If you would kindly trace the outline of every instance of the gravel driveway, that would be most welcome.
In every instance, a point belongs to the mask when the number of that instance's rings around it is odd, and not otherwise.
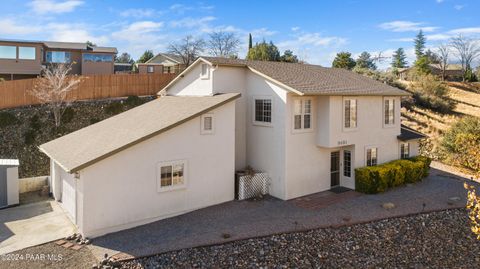
[[[245,240],[219,245],[182,250],[131,261],[123,263],[122,268],[259,268],[419,268],[480,268],[480,241],[476,239],[469,229],[467,219],[467,212],[463,209],[450,210],[399,218],[388,219],[366,224],[362,224],[334,229],[334,228],[319,229],[307,232],[283,234],[254,239]]]

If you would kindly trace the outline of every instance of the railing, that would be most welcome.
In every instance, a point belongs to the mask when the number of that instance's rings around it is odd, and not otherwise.
[[[117,97],[123,97],[131,95],[142,96],[155,94],[173,80],[176,74],[113,74],[111,75],[97,75],[81,76],[84,78],[78,88],[68,93],[67,100],[71,101],[80,100],[90,100]],[[37,80],[36,79],[26,79],[0,82],[0,109],[17,107],[22,106],[40,104],[40,101],[30,94]]]

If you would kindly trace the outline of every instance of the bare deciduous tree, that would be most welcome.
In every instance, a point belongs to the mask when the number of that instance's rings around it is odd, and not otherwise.
[[[442,80],[445,80],[446,74],[446,70],[448,66],[449,62],[449,60],[450,48],[448,44],[441,43],[437,48],[439,57],[439,66],[442,72]]]
[[[211,55],[221,57],[231,57],[236,55],[240,41],[239,40],[234,33],[229,33],[220,31],[218,32],[213,32],[209,34],[210,38],[207,45]]]
[[[455,51],[455,53],[459,59],[462,66],[463,76],[463,80],[465,83],[467,69],[471,68],[472,62],[478,57],[480,56],[480,47],[477,41],[467,38],[461,35],[457,36],[459,37],[452,38],[451,43],[452,46]]]
[[[82,78],[77,76],[70,76],[69,74],[72,68],[72,64],[55,64],[43,69],[43,76],[39,77],[32,90],[31,94],[37,98],[42,103],[47,105],[53,113],[56,127],[59,127],[61,123],[61,118],[66,108],[70,101],[67,100],[67,94],[78,87],[78,85],[82,80]]]
[[[200,53],[204,51],[205,47],[205,41],[200,38],[196,39],[190,35],[184,38],[179,42],[170,44],[168,48],[169,53],[176,55],[182,58],[184,65],[188,66],[198,57]]]

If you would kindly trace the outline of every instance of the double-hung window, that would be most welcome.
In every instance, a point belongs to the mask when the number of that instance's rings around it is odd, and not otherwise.
[[[185,184],[185,173],[186,163],[183,161],[177,161],[173,162],[167,162],[159,164],[159,174],[158,191],[162,191],[170,189],[174,189],[179,187],[183,187]]]
[[[347,150],[345,150],[343,151],[344,159],[344,167],[343,165],[344,175],[346,177],[351,177],[351,151]]]
[[[377,158],[378,160],[377,152],[377,148],[368,148],[366,154],[366,165],[369,166],[373,166],[377,165]]]
[[[296,130],[307,129],[311,129],[312,113],[312,103],[311,99],[297,99],[295,100],[294,101],[294,129]]]
[[[344,128],[348,129],[357,127],[357,100],[355,99],[344,99]]]
[[[201,116],[201,134],[213,134],[214,132],[214,119],[213,114],[209,113],[210,114],[205,114]]]
[[[272,100],[270,99],[255,99],[254,102],[254,122],[259,123],[268,124],[268,125],[272,123]]]
[[[395,120],[395,99],[391,98],[385,98],[384,101],[384,124],[387,125],[393,125]]]
[[[401,143],[400,148],[400,155],[401,159],[405,159],[410,157],[410,150],[409,143]]]

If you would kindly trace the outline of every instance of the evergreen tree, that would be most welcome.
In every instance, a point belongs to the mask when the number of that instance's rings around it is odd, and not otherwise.
[[[339,54],[338,52],[332,63],[332,67],[337,68],[342,68],[350,70],[354,68],[356,64],[355,60],[352,58],[351,57],[351,53],[347,52],[340,52]]]
[[[249,38],[248,49],[250,50],[252,47],[253,46],[252,41],[252,36],[250,32],[249,34]]]
[[[356,61],[356,66],[357,68],[361,68],[373,70],[376,70],[376,66],[372,58],[371,57],[370,53],[369,53],[365,51],[360,54]]]
[[[246,59],[249,60],[274,61],[280,61],[280,54],[278,49],[271,40],[268,44],[265,40],[263,42],[255,44],[248,52]]]
[[[398,48],[394,53],[392,56],[393,59],[391,64],[392,68],[396,69],[401,68],[406,68],[407,66],[406,55],[403,48]]]
[[[154,57],[154,55],[152,50],[146,50],[138,60],[137,63],[144,63],[148,61],[149,60]]]
[[[421,29],[415,38],[414,41],[415,52],[417,60],[424,55],[424,51],[426,42],[426,38]]]
[[[133,64],[135,62],[128,53],[124,52],[119,56],[115,56],[115,62],[118,63],[126,63]]]
[[[415,61],[414,65],[416,74],[419,75],[426,75],[431,73],[430,66],[429,67],[430,62],[427,56],[425,55],[423,55]]]
[[[298,63],[299,61],[297,56],[293,54],[294,53],[290,50],[286,50],[282,56],[280,57],[280,61],[285,62]]]

